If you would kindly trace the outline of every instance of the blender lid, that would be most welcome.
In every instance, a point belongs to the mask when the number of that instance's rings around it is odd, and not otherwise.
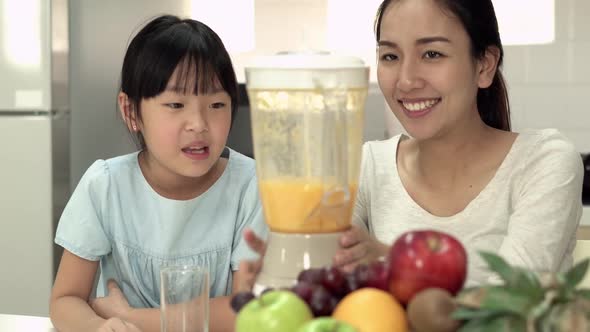
[[[295,52],[285,51],[280,52],[275,55],[261,56],[255,57],[253,61],[245,68],[270,69],[336,69],[359,68],[363,68],[367,67],[362,59],[354,56],[341,55],[337,55],[326,52]]]
[[[303,53],[283,52],[275,55],[255,57],[251,63],[245,66],[247,89],[336,89],[367,88],[369,83],[369,68],[359,57],[331,54],[326,52],[312,53]]]

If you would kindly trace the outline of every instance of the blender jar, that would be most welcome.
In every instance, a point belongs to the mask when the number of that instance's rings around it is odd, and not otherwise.
[[[352,213],[358,182],[362,146],[364,111],[368,85],[368,69],[359,58],[322,54],[284,54],[261,58],[253,65],[246,68],[247,90],[250,102],[253,140],[259,187],[265,218],[271,232],[290,233],[327,233],[343,231],[350,227]]]

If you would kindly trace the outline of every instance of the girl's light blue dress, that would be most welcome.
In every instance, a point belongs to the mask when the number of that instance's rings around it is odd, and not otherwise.
[[[105,296],[107,279],[115,279],[126,296],[131,306],[137,308],[159,307],[160,303],[160,268],[170,265],[192,265],[207,266],[210,273],[210,297],[229,295],[232,285],[232,271],[237,270],[240,260],[256,258],[243,239],[242,233],[245,228],[250,227],[259,235],[265,237],[267,230],[265,225],[258,193],[254,160],[230,149],[229,160],[223,174],[209,190],[192,200],[182,201],[167,199],[156,193],[144,179],[138,163],[138,152],[106,160],[98,160],[91,165],[78,184],[60,219],[55,239],[56,243],[79,257],[94,261],[100,260],[101,273],[97,289],[97,296]]]

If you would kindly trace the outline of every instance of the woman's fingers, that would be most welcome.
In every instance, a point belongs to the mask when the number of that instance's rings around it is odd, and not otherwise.
[[[244,238],[246,241],[249,247],[257,253],[262,256],[265,254],[266,247],[266,243],[260,238],[250,229],[246,229],[244,232]]]
[[[367,246],[363,243],[354,246],[349,248],[339,250],[336,254],[333,260],[333,264],[339,267],[346,272],[351,272],[357,265],[363,261],[367,255]]]
[[[261,266],[261,260],[255,261],[244,261],[240,262],[237,277],[239,278],[236,287],[237,287],[236,291],[251,291],[255,283],[257,275],[260,270]]]
[[[350,229],[343,233],[339,240],[339,243],[342,248],[348,248],[356,245],[362,241],[367,238],[366,233],[359,226],[353,225]]]

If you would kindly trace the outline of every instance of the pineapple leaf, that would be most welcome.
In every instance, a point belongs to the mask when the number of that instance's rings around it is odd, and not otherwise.
[[[550,290],[545,293],[543,300],[538,303],[529,311],[527,319],[533,322],[538,321],[540,318],[545,316],[551,309],[558,295],[558,292],[554,290]]]
[[[458,329],[457,332],[492,332],[493,330],[488,329],[488,325],[489,319],[475,319],[469,321]]]
[[[570,289],[575,289],[584,278],[588,269],[590,263],[590,259],[587,258],[577,264],[568,271],[565,275],[566,286]]]
[[[467,322],[460,327],[457,331],[458,332],[478,332],[482,330],[486,325],[485,323],[486,321],[482,319],[474,319]]]
[[[492,271],[496,272],[505,283],[505,286],[519,293],[523,293],[537,301],[540,301],[543,297],[544,292],[539,279],[533,272],[523,268],[515,267],[510,266],[505,260],[496,254],[485,252],[480,252],[480,254]]]
[[[487,286],[483,287],[472,287],[464,289],[458,293],[455,297],[455,302],[460,306],[468,308],[477,309],[481,307],[481,304],[491,286]]]
[[[505,287],[498,286],[496,287],[491,287],[482,302],[481,308],[501,310],[515,314],[521,317],[526,317],[530,310],[538,303],[538,299],[527,294],[514,289],[510,289]]]
[[[579,289],[575,291],[576,295],[578,295],[585,299],[590,300],[590,289]]]
[[[489,252],[480,251],[479,254],[484,260],[487,264],[490,269],[498,274],[502,280],[504,280],[509,287],[511,283],[515,278],[515,274],[517,273],[504,259],[497,255]]]
[[[536,274],[529,270],[521,268],[515,268],[517,272],[516,277],[513,283],[513,287],[516,291],[521,292],[526,294],[532,298],[537,301],[541,301],[544,295],[545,290],[543,288],[539,279]]]
[[[489,329],[489,322],[493,320],[496,316],[492,317],[488,317],[476,318],[468,321],[460,327],[457,331],[458,332],[485,332],[489,331],[490,332],[495,331]]]
[[[554,332],[553,328],[548,324],[542,324],[537,328],[537,332]]]
[[[452,314],[451,317],[456,320],[467,320],[467,321],[475,319],[489,319],[496,316],[507,313],[506,310],[500,309],[471,309],[462,307],[458,307]]]
[[[526,331],[526,321],[520,317],[512,315],[496,315],[486,318],[476,319],[469,321],[462,326],[457,332],[496,332],[500,331],[507,332],[521,332]]]
[[[558,331],[556,324],[560,321],[564,314],[565,306],[561,303],[554,303],[551,307],[548,312],[547,312],[542,316],[538,318],[535,325],[537,330],[541,332],[551,332]]]
[[[526,331],[527,326],[526,325],[526,320],[521,317],[513,316],[502,316],[504,317],[499,317],[495,319],[493,323],[498,324],[496,325],[500,328],[493,331],[500,331],[521,332]]]

